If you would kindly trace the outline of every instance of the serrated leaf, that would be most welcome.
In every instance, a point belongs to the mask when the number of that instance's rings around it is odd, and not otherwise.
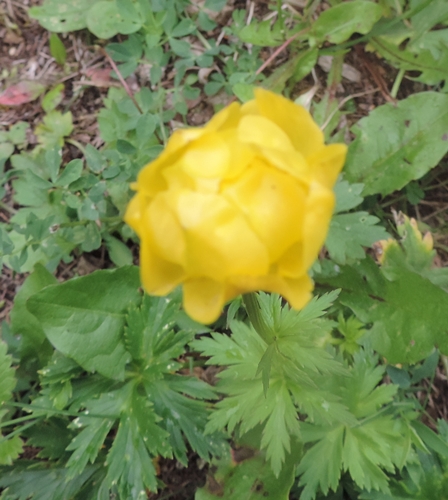
[[[349,2],[345,2],[330,8],[321,13],[318,19],[312,25],[312,35],[318,44],[327,41],[336,44],[344,42],[354,33],[366,34],[370,31],[375,23],[381,18],[382,12],[381,6],[369,1],[356,0]]]
[[[232,463],[230,457],[220,461],[216,470],[213,474],[214,484],[219,486],[219,490],[212,490],[206,486],[197,490],[195,500],[232,500],[236,499],[253,500],[259,499],[268,500],[288,500],[290,490],[293,484],[295,475],[294,471],[296,462],[301,452],[301,446],[295,443],[292,452],[287,456],[285,465],[278,477],[273,474],[269,464],[260,454],[236,464]]]
[[[408,71],[420,71],[420,76],[413,78],[428,85],[435,85],[446,79],[448,75],[447,65],[448,61],[448,52],[442,51],[438,57],[434,57],[431,51],[427,50],[422,50],[417,53],[403,48],[391,42],[384,38],[379,37],[377,38],[372,38],[369,42],[371,46],[396,67]]]
[[[363,200],[363,196],[361,194],[365,185],[359,183],[357,184],[351,184],[345,180],[341,176],[338,180],[334,188],[334,192],[336,197],[336,204],[335,208],[334,213],[338,213],[345,212],[354,208],[360,204]]]
[[[12,391],[16,385],[15,372],[11,366],[12,362],[11,356],[7,354],[7,345],[4,341],[0,341],[0,406],[5,402],[9,401],[12,395]]]
[[[23,447],[24,443],[18,435],[16,435],[9,439],[8,436],[4,436],[0,437],[0,465],[11,465],[16,458],[23,452]]]
[[[138,269],[134,267],[126,267],[115,270],[101,270],[84,277],[72,279],[62,284],[53,285],[34,295],[27,302],[28,309],[37,319],[50,342],[63,354],[73,359],[88,371],[97,371],[106,377],[123,380],[124,376],[124,368],[130,357],[124,348],[123,337],[126,311],[131,304],[138,304],[140,300],[139,288],[140,284]]]
[[[351,308],[361,321],[374,324],[368,335],[374,349],[387,358],[389,363],[415,363],[427,357],[433,351],[434,345],[438,345],[442,353],[448,352],[448,346],[446,336],[448,320],[448,294],[418,274],[396,264],[394,268],[394,276],[390,282],[371,260],[367,257],[358,269],[359,276],[366,280],[361,288],[356,287],[341,297],[341,302]]]
[[[72,115],[70,111],[63,113],[53,110],[46,114],[43,119],[42,123],[37,125],[34,131],[40,144],[47,149],[58,147],[62,147],[64,141],[64,137],[69,136],[73,130]]]
[[[363,259],[365,255],[364,247],[370,247],[376,242],[387,238],[390,236],[383,227],[375,225],[380,221],[377,217],[369,215],[367,212],[354,212],[356,213],[334,215],[331,221],[325,245],[332,260],[338,264],[344,265],[348,260],[355,259]]]
[[[266,450],[275,474],[279,473],[286,453],[289,449],[291,435],[299,435],[298,408],[303,407],[316,413],[324,413],[325,422],[334,420],[353,423],[354,417],[326,391],[321,391],[313,379],[313,373],[345,373],[341,365],[334,360],[330,354],[317,345],[317,339],[327,328],[326,320],[320,319],[325,310],[337,296],[338,290],[320,298],[316,298],[301,312],[290,310],[288,306],[282,307],[278,295],[259,294],[259,302],[263,319],[276,337],[265,360],[266,366],[261,365],[266,380],[269,366],[269,387],[264,393],[260,362],[266,354],[267,345],[253,329],[240,322],[231,323],[232,337],[213,333],[211,338],[203,338],[190,343],[193,347],[211,357],[209,363],[227,366],[226,370],[220,373],[217,390],[225,394],[225,398],[217,403],[207,426],[207,431],[215,431],[226,427],[231,433],[238,424],[241,432],[245,433],[261,424],[263,431],[262,447]]]
[[[256,22],[253,21],[250,25],[244,27],[238,32],[238,36],[243,42],[261,46],[277,46],[281,44],[283,40],[283,36],[281,32],[281,27],[279,23],[276,23],[273,27],[271,24],[271,20]]]
[[[336,492],[343,471],[348,471],[356,484],[362,488],[387,491],[388,477],[384,471],[393,472],[396,467],[401,468],[407,460],[410,449],[410,428],[406,421],[397,420],[383,412],[391,402],[397,386],[378,385],[383,377],[384,367],[377,365],[377,359],[365,352],[361,351],[355,354],[350,377],[335,376],[331,378],[321,378],[320,384],[333,394],[340,396],[341,400],[359,420],[343,425],[313,425],[307,422],[301,424],[302,438],[305,443],[316,443],[309,448],[299,465],[298,472],[302,474],[300,484],[305,486],[302,496],[307,499],[314,499],[319,488],[325,495],[331,489]]]
[[[73,437],[73,433],[67,427],[67,421],[60,418],[49,418],[24,431],[23,435],[26,437],[28,446],[32,446],[41,449],[36,457],[52,460],[57,460],[67,455],[66,448]]]
[[[157,491],[157,484],[155,468],[135,421],[125,418],[120,421],[119,428],[113,444],[107,457],[107,463],[108,469],[106,477],[103,484],[108,488],[117,483],[121,498],[126,498],[140,500],[147,498],[146,488],[152,491]]]
[[[448,95],[434,92],[423,92],[409,97],[399,102],[396,106],[389,104],[378,107],[366,117],[360,120],[353,129],[356,139],[350,144],[345,169],[345,177],[351,182],[364,182],[363,196],[378,193],[385,195],[403,187],[412,180],[419,179],[439,162],[448,150],[448,137],[446,132],[448,128]],[[420,110],[418,114],[414,113],[416,109]]]
[[[182,463],[187,464],[186,448],[182,434],[186,437],[192,449],[196,451],[202,459],[209,460],[210,455],[218,454],[222,445],[222,437],[218,434],[204,435],[204,431],[207,421],[208,414],[207,407],[204,401],[191,399],[185,396],[180,392],[174,391],[168,381],[161,380],[150,384],[146,384],[146,389],[150,399],[153,403],[156,414],[163,418],[160,424],[168,432],[170,445],[177,459]],[[209,395],[206,384],[204,384],[205,394]]]
[[[344,427],[339,427],[328,432],[325,439],[321,440],[309,450],[306,453],[300,462],[296,472],[302,475],[299,484],[306,486],[301,495],[301,500],[310,500],[314,499],[319,488],[326,495],[331,488],[334,492],[338,485],[343,461],[342,460],[343,439],[344,431]]]
[[[99,466],[90,466],[79,476],[71,480],[67,481],[68,469],[60,468],[46,468],[42,470],[17,470],[17,466],[7,470],[3,470],[0,479],[0,487],[7,488],[7,500],[26,500],[30,498],[34,500],[65,500],[69,498],[73,498],[88,481],[99,468]]]

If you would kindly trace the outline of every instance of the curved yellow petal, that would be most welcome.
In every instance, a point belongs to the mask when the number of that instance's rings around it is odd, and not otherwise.
[[[229,167],[230,157],[230,153],[228,145],[218,133],[210,133],[203,136],[194,142],[189,149],[185,152],[181,161],[182,166],[187,173],[193,177],[212,178],[221,177],[225,174]]]
[[[187,246],[187,271],[189,276],[201,276],[215,277],[219,280],[223,280],[225,276],[243,273],[253,275],[266,273],[269,267],[269,258],[265,247],[257,237],[241,213],[222,196],[185,191],[180,195],[178,205],[178,218],[185,231]]]
[[[234,102],[228,106],[224,108],[215,115],[206,125],[204,129],[208,132],[215,131],[221,131],[237,127],[241,114],[240,110],[242,106],[238,103]]]
[[[322,147],[324,143],[324,137],[322,132],[306,109],[281,96],[260,88],[255,90],[255,98],[259,113],[282,129],[289,137],[294,147],[306,157]]]
[[[164,192],[156,196],[145,213],[144,223],[146,224],[147,230],[151,232],[152,236],[153,247],[159,256],[168,261],[179,265],[184,266],[186,258],[186,244],[184,232],[172,208],[176,201],[176,193]]]
[[[140,254],[140,273],[143,286],[147,292],[154,295],[161,296],[168,294],[184,281],[185,277],[185,273],[182,266],[172,263],[160,257],[154,249],[154,246],[147,234],[141,241]]]
[[[225,285],[210,278],[200,277],[198,278],[190,279],[185,282],[183,286],[183,304],[187,313],[192,319],[205,324],[211,323],[217,320],[222,310],[225,303]]]
[[[305,268],[309,268],[316,259],[320,250],[324,244],[334,207],[335,203],[335,197],[332,191],[317,183],[313,183],[311,186],[305,209],[305,218],[303,228],[303,259]]]
[[[223,195],[227,197],[241,212],[245,214],[250,225],[268,250],[271,262],[277,260],[293,242],[301,239],[307,193],[305,189],[291,177],[258,161],[234,182],[223,190]]]
[[[345,162],[347,151],[347,146],[343,144],[331,144],[310,155],[307,159],[313,179],[328,188],[332,188],[336,182],[337,178],[343,167]]]
[[[242,117],[238,125],[238,140],[244,143],[249,143],[268,148],[277,149],[281,151],[288,151],[293,150],[293,146],[287,134],[277,125],[263,116],[247,115]]]

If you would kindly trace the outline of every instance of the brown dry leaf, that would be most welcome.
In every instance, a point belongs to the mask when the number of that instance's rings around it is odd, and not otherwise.
[[[0,96],[0,105],[7,106],[18,106],[32,101],[36,99],[44,92],[46,87],[42,84],[36,81],[22,81],[14,85],[8,86]]]

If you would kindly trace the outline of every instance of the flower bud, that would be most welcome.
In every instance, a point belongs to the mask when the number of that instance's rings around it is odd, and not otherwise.
[[[125,219],[141,239],[140,260],[142,284],[149,294],[165,295],[179,285],[183,286],[184,307],[192,319],[208,324],[217,319],[226,301],[240,294],[258,290],[276,292],[282,295],[298,310],[310,299],[313,283],[307,274],[325,240],[335,201],[332,189],[345,160],[346,146],[342,144],[325,145],[322,132],[305,109],[282,97],[262,89],[256,89],[254,99],[242,105],[234,103],[218,113],[204,127],[178,130],[173,133],[163,153],[154,161],[142,169],[134,186],[136,192],[127,209]]]

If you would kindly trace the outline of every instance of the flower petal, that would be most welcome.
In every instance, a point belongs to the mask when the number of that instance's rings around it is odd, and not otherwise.
[[[185,153],[181,161],[183,168],[189,175],[193,177],[211,178],[222,177],[229,167],[230,155],[229,147],[219,134],[215,133],[211,133],[203,136],[192,144]]]
[[[317,258],[319,252],[325,241],[335,202],[335,197],[332,191],[319,184],[313,183],[310,190],[305,209],[305,218],[303,228],[303,260],[305,268],[309,268]]]
[[[145,222],[147,229],[151,232],[154,249],[160,257],[170,262],[180,265],[185,265],[186,244],[183,230],[171,206],[175,203],[176,198],[175,193],[169,192],[165,192],[157,195],[152,202],[145,213]]]
[[[306,109],[281,96],[260,88],[255,90],[255,99],[260,115],[266,118],[274,123],[284,131],[289,137],[294,147],[306,157],[322,147],[324,143],[324,137],[322,132]]]
[[[233,202],[241,212],[245,214],[251,226],[268,250],[271,262],[277,260],[293,242],[299,240],[302,235],[302,226],[304,218],[304,211],[307,193],[305,189],[290,176],[276,170],[258,161],[235,181],[223,190],[223,195]]]
[[[234,102],[220,111],[207,123],[204,129],[208,132],[214,131],[215,132],[238,127],[237,126],[242,113],[240,112],[241,106],[239,103]]]
[[[345,162],[347,151],[347,146],[343,144],[331,144],[310,155],[307,159],[312,173],[313,179],[320,183],[324,186],[329,188],[333,187],[341,170]]]
[[[183,286],[183,302],[185,310],[191,318],[201,323],[209,324],[219,318],[225,302],[225,288],[224,284],[209,278],[197,278],[187,280]]]
[[[287,134],[278,126],[270,120],[262,116],[246,115],[241,118],[238,127],[238,140],[244,143],[250,143],[268,148],[277,149],[281,151],[289,151],[293,150],[293,146]]]
[[[150,239],[147,234],[141,239],[140,256],[140,273],[143,286],[148,293],[159,296],[166,295],[176,288],[185,278],[185,273],[182,267],[176,264],[167,261],[158,256]]]
[[[269,267],[268,255],[265,247],[257,237],[241,213],[222,196],[185,191],[179,198],[178,207],[178,216],[181,224],[184,229],[187,243],[187,271],[189,276],[204,276],[215,277],[219,280],[223,280],[227,276],[237,274],[257,275],[266,273]]]

